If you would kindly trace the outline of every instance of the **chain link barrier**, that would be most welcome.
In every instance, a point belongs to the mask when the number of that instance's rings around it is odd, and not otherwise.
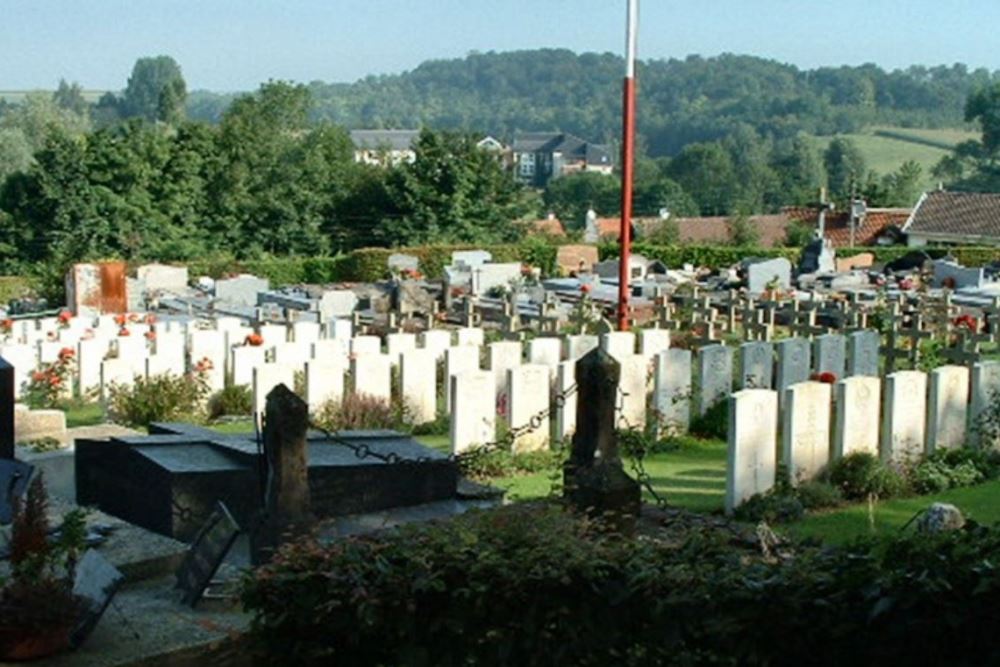
[[[645,447],[631,449],[626,452],[630,465],[637,482],[649,493],[657,507],[662,510],[668,509],[668,502],[657,492],[652,483],[652,479],[645,467],[644,460],[647,452]],[[620,385],[616,387],[617,393],[617,401],[616,410],[618,414],[616,426],[623,425],[625,430],[641,433],[641,429],[630,423],[625,414],[624,407],[625,399],[630,395],[621,389]]]

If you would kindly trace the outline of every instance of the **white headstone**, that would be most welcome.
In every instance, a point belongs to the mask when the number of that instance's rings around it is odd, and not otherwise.
[[[338,319],[332,319],[327,322],[326,326],[328,338],[337,339],[351,339],[354,333],[352,320],[348,318],[342,318]]]
[[[548,445],[550,434],[550,422],[547,414],[538,420],[538,415],[549,408],[550,382],[550,369],[546,365],[526,364],[507,369],[507,390],[509,410],[509,423],[512,430],[528,427],[526,431],[515,438],[511,450],[516,453],[544,450]],[[540,422],[536,428],[530,428],[533,417]]]
[[[437,390],[436,386],[437,370],[436,359],[433,350],[413,349],[401,352],[401,393],[413,424],[418,425],[433,422],[437,415]]]
[[[521,365],[522,357],[521,343],[516,341],[502,341],[489,344],[489,368],[494,374],[497,394],[505,394],[507,381],[507,371]]]
[[[344,391],[344,375],[346,368],[346,360],[334,356],[321,359],[313,359],[306,362],[305,367],[305,382],[306,400],[310,411],[316,411],[329,401],[338,402],[342,399]]]
[[[971,404],[969,425],[976,442],[979,447],[1000,448],[1000,438],[995,442],[986,442],[988,434],[983,432],[983,420],[988,418],[987,408],[1000,401],[1000,361],[985,361],[973,364],[972,375]]]
[[[859,375],[844,379],[836,383],[835,422],[832,458],[838,459],[856,452],[863,452],[875,455],[879,454],[879,439],[881,396],[881,380],[877,377]]]
[[[402,352],[416,349],[416,335],[411,333],[391,333],[386,336],[387,353],[390,357],[393,364],[398,364]]]
[[[368,355],[381,355],[381,339],[377,336],[364,335],[352,338],[350,344],[350,353],[352,357],[358,357]]]
[[[557,402],[555,406],[556,415],[555,436],[557,440],[568,441],[575,431],[576,425],[577,395],[574,391],[565,397],[561,405]],[[556,388],[558,393],[565,395],[575,384],[575,361],[564,361],[559,364],[557,371]]]
[[[208,383],[210,390],[214,392],[223,388],[225,376],[225,333],[214,330],[192,330],[189,337],[189,367],[193,372],[200,365]]]
[[[742,389],[750,388],[771,389],[773,382],[774,354],[773,344],[766,342],[748,342],[742,344],[739,349],[740,370],[739,379],[739,384]]]
[[[845,376],[846,362],[846,340],[844,336],[839,334],[825,334],[816,337],[814,341],[814,366],[817,373],[829,372],[835,374],[837,381]]]
[[[639,353],[645,357],[650,361],[658,354],[666,350],[670,347],[670,331],[665,329],[643,329],[639,331]]]
[[[365,395],[391,402],[391,361],[388,356],[380,354],[362,354],[352,358],[351,367],[354,393]]]
[[[782,439],[782,458],[793,486],[814,479],[828,465],[830,454],[831,384],[816,382],[806,382],[793,385],[786,389],[786,395],[782,413],[783,418]]]
[[[571,335],[565,337],[565,357],[569,360],[575,360],[581,358],[599,345],[599,338],[595,335]]]
[[[924,452],[925,444],[927,375],[922,371],[904,370],[887,375],[885,379],[885,404],[883,412],[883,427],[880,454],[883,460],[902,465],[914,464]]]
[[[321,339],[321,326],[318,322],[304,321],[298,321],[292,324],[293,339],[296,343],[305,344],[311,344]]]
[[[620,361],[635,354],[636,347],[635,338],[635,334],[631,332],[619,332],[603,333],[600,338],[600,347],[617,360]]]
[[[0,349],[0,355],[14,367],[15,383],[15,398],[20,398],[32,372],[38,368],[36,347],[26,344],[7,344]]]
[[[783,399],[782,395],[785,389],[794,384],[809,381],[811,373],[811,351],[810,342],[806,339],[797,337],[778,341],[775,345],[777,352],[777,368],[775,380],[775,387],[779,394],[779,401]]]
[[[954,365],[945,365],[931,371],[928,411],[927,442],[927,450],[929,454],[939,448],[957,448],[966,445],[966,428],[968,412],[969,380],[969,371],[967,367]]]
[[[699,414],[703,415],[718,402],[725,399],[732,391],[732,349],[723,345],[710,345],[701,348],[698,352],[700,386],[699,391]]]
[[[445,353],[445,370],[444,379],[446,387],[445,403],[449,412],[452,402],[450,393],[452,384],[451,378],[458,374],[480,369],[480,352],[478,347],[468,346],[458,346],[447,349]],[[497,390],[494,386],[493,394]]]
[[[77,346],[77,365],[78,389],[81,397],[86,398],[88,393],[100,388],[101,382],[101,365],[109,350],[110,340],[96,337],[91,339],[82,339]]]
[[[879,377],[880,335],[877,331],[867,329],[848,334],[848,362],[847,376],[854,376],[861,375]]]
[[[237,346],[232,349],[230,365],[232,369],[232,384],[238,386],[243,385],[252,386],[253,380],[253,369],[265,363],[265,350],[262,346],[258,347],[246,346]]]
[[[485,339],[483,329],[476,327],[467,327],[456,330],[456,344],[460,346],[467,345],[478,347],[483,347]]]
[[[443,359],[445,352],[452,345],[452,332],[444,329],[434,329],[420,333],[420,341],[422,349],[432,350],[437,360]]]
[[[349,357],[350,339],[337,338],[339,339],[322,339],[312,344],[310,358],[322,361],[335,361],[346,367]]]
[[[263,338],[264,346],[270,348],[278,344],[287,342],[288,338],[288,327],[283,324],[261,324],[258,328],[258,332]]]
[[[528,345],[528,353],[529,363],[543,365],[548,367],[553,371],[559,364],[561,360],[562,346],[562,342],[559,338],[551,337],[540,337],[531,340]]]
[[[633,354],[617,360],[620,367],[618,409],[616,413],[616,420],[618,429],[641,429],[645,426],[646,418],[646,406],[647,380],[649,364],[645,356]]]
[[[134,383],[136,373],[134,368],[134,364],[129,360],[120,358],[111,358],[103,361],[101,365],[101,401],[107,400],[112,385],[117,385],[125,387],[131,387]]]
[[[293,369],[288,367],[270,363],[264,363],[254,367],[252,374],[253,413],[256,419],[261,418],[266,409],[266,397],[278,384],[284,384],[290,391],[294,391],[294,378]]]
[[[495,438],[496,396],[495,392],[496,386],[493,373],[489,371],[474,370],[459,373],[450,378],[451,412],[450,438],[453,453],[458,454],[477,446],[492,442]]]
[[[654,405],[661,430],[661,432],[668,434],[686,433],[689,428],[692,385],[692,354],[690,350],[672,348],[659,353],[654,358]]]
[[[729,398],[728,408],[729,416],[725,503],[725,512],[729,513],[753,495],[765,493],[774,486],[776,471],[777,399],[776,391],[764,389],[748,389],[733,393]]]

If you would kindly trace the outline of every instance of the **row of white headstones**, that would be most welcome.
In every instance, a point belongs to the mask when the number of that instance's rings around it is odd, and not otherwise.
[[[297,370],[304,373],[305,397],[312,409],[351,392],[393,400],[392,369],[399,371],[398,398],[404,401],[414,424],[434,421],[442,394],[444,411],[450,416],[451,446],[456,453],[495,440],[498,410],[514,430],[536,418],[537,427],[519,434],[512,445],[517,452],[545,448],[552,438],[567,439],[575,429],[574,363],[598,344],[620,362],[619,427],[644,427],[650,413],[661,428],[686,430],[694,406],[701,413],[732,394],[734,357],[738,359],[737,392],[730,397],[730,450],[727,481],[727,509],[774,485],[775,465],[781,459],[796,480],[811,478],[833,457],[854,451],[871,451],[895,460],[929,448],[962,444],[970,420],[983,409],[989,391],[1000,384],[1000,364],[982,363],[972,375],[963,367],[946,366],[932,371],[929,382],[922,372],[902,371],[886,377],[884,394],[878,375],[878,334],[869,331],[741,345],[738,349],[716,344],[702,348],[695,357],[689,350],[671,348],[669,331],[654,329],[589,336],[539,337],[528,342],[506,341],[484,344],[484,331],[478,328],[390,334],[383,340],[376,336],[354,336],[350,320],[249,327],[236,318],[183,322],[128,322],[129,336],[112,317],[91,321],[77,318],[63,325],[54,319],[17,322],[0,347],[0,354],[14,364],[21,385],[34,369],[55,359],[67,346],[75,352],[75,383],[79,392],[97,391],[104,397],[112,383],[128,385],[139,375],[182,374],[200,365],[211,389],[218,390],[227,383],[252,386],[255,413],[261,413],[267,393],[281,382],[293,388]],[[817,373],[831,373],[836,385],[808,381]],[[259,346],[245,343],[254,332],[264,341]],[[776,440],[781,432],[784,445],[780,459]],[[778,425],[779,403],[784,424]]]

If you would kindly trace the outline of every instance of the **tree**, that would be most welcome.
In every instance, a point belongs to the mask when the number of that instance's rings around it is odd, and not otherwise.
[[[612,215],[619,210],[621,199],[620,182],[618,178],[592,172],[579,172],[551,179],[548,183],[543,196],[543,201],[546,208],[555,214],[570,227],[578,228],[583,226],[587,210],[591,208],[601,215]]]
[[[85,116],[88,112],[88,105],[83,96],[81,86],[75,82],[68,84],[64,79],[60,79],[59,86],[53,95],[53,99],[60,108],[70,111],[80,116]]]
[[[828,183],[831,198],[836,201],[846,201],[850,199],[852,187],[859,183],[866,171],[865,159],[854,142],[846,138],[836,137],[830,143],[824,153],[824,165],[827,173]]]
[[[734,167],[729,153],[717,142],[688,145],[675,159],[671,160],[667,168],[667,175],[680,185],[684,192],[688,193],[697,204],[702,215],[724,215],[729,213],[735,200],[733,186],[735,179]]]
[[[729,239],[731,245],[739,247],[755,247],[759,245],[760,241],[760,234],[748,216],[744,214],[736,214],[727,220]]]
[[[179,65],[169,56],[161,56],[141,58],[136,61],[124,92],[121,105],[123,117],[138,117],[150,121],[160,121],[174,124],[183,117],[186,94],[186,85]]]
[[[784,204],[804,204],[814,201],[817,190],[827,182],[823,164],[815,147],[805,135],[798,135],[776,148],[773,159],[774,169],[780,181],[780,189],[784,194]]]

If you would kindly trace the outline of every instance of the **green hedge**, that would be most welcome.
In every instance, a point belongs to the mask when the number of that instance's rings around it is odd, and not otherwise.
[[[253,616],[250,637],[261,664],[458,666],[698,665],[999,664],[1000,647],[995,638],[1000,622],[1000,569],[995,565],[1000,543],[1000,530],[971,525],[962,531],[936,535],[903,533],[881,542],[864,541],[845,547],[795,546],[790,555],[764,560],[755,546],[733,547],[732,537],[692,529],[685,541],[665,543],[598,533],[591,525],[554,507],[521,505],[322,545],[308,539],[284,546],[271,564],[247,575],[241,597]]]
[[[781,247],[771,248],[741,247],[716,245],[715,246],[679,245],[666,246],[638,242],[633,245],[633,252],[665,263],[671,268],[678,268],[687,262],[696,266],[721,267],[736,264],[748,257],[760,257],[764,258],[785,257],[796,265],[801,254],[801,249]],[[617,243],[604,243],[599,246],[599,254],[602,260],[619,257],[619,249]]]

